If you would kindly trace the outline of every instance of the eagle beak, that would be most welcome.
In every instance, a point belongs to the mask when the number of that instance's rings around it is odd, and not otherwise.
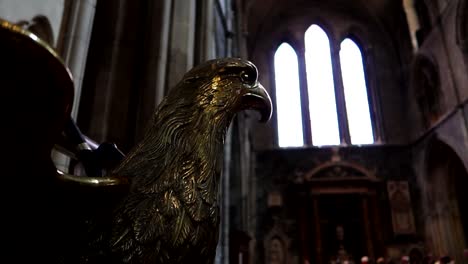
[[[261,114],[260,122],[267,122],[271,118],[272,112],[272,103],[271,99],[269,95],[265,89],[261,84],[257,82],[257,85],[247,90],[242,96],[241,104],[241,108],[244,110],[251,109],[256,110]]]

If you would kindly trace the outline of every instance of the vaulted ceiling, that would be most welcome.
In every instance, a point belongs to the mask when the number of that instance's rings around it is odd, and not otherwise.
[[[243,3],[244,14],[246,14],[244,22],[244,29],[248,36],[249,42],[256,41],[256,36],[269,28],[274,27],[275,23],[280,23],[294,16],[320,13],[323,11],[351,16],[367,23],[371,23],[387,33],[398,32],[402,32],[402,16],[404,16],[401,1],[389,0],[245,0]]]

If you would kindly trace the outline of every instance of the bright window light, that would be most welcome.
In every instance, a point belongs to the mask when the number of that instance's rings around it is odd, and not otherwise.
[[[341,69],[342,73],[347,114],[350,135],[352,144],[370,144],[374,143],[374,139],[370,115],[368,99],[361,51],[354,41],[348,38],[341,42],[340,57]]]
[[[282,43],[278,48],[275,54],[274,58],[276,93],[277,114],[278,128],[278,141],[280,147],[299,147],[304,145],[301,107],[298,65],[297,55],[294,49],[287,43]]]
[[[340,141],[337,114],[336,102],[333,77],[329,39],[323,29],[316,25],[311,25],[305,33],[305,53],[309,102],[310,119],[312,131],[312,143],[317,146],[330,145],[339,145]]]

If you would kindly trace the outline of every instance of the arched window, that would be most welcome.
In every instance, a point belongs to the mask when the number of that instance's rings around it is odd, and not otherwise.
[[[376,136],[373,130],[374,126],[371,113],[362,52],[360,47],[351,39],[347,38],[340,42],[334,43],[320,26],[313,24],[304,32],[304,53],[299,56],[289,44],[283,43],[277,48],[274,59],[276,88],[276,112],[278,123],[278,142],[280,147],[297,147],[305,145],[324,146],[373,144]],[[307,98],[300,97],[307,94]]]
[[[298,147],[304,145],[302,119],[302,115],[300,95],[298,64],[298,59],[295,51],[288,43],[282,43],[276,51],[274,59],[276,94],[277,117],[278,129],[278,143],[280,147]]]
[[[312,140],[313,144],[318,146],[327,145],[339,145],[340,141],[334,85],[329,38],[322,28],[316,25],[311,25],[305,33],[305,55],[307,78],[309,101],[309,107],[312,135]]]
[[[348,38],[341,42],[340,56],[340,60],[343,83],[349,131],[351,140],[351,144],[370,144],[374,143],[374,138],[369,108],[368,98],[362,56],[360,49],[355,42]]]

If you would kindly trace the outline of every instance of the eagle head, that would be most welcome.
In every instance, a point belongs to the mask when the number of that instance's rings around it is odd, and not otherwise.
[[[229,122],[233,115],[242,110],[256,110],[261,114],[260,121],[265,122],[270,119],[272,111],[272,105],[270,97],[264,88],[258,81],[258,72],[256,67],[252,62],[237,58],[226,58],[208,61],[194,68],[185,74],[181,82],[168,95],[169,101],[172,96],[176,100],[180,100],[180,98],[186,98],[186,103],[195,104],[198,111],[203,112],[206,117],[215,122],[220,120]]]

